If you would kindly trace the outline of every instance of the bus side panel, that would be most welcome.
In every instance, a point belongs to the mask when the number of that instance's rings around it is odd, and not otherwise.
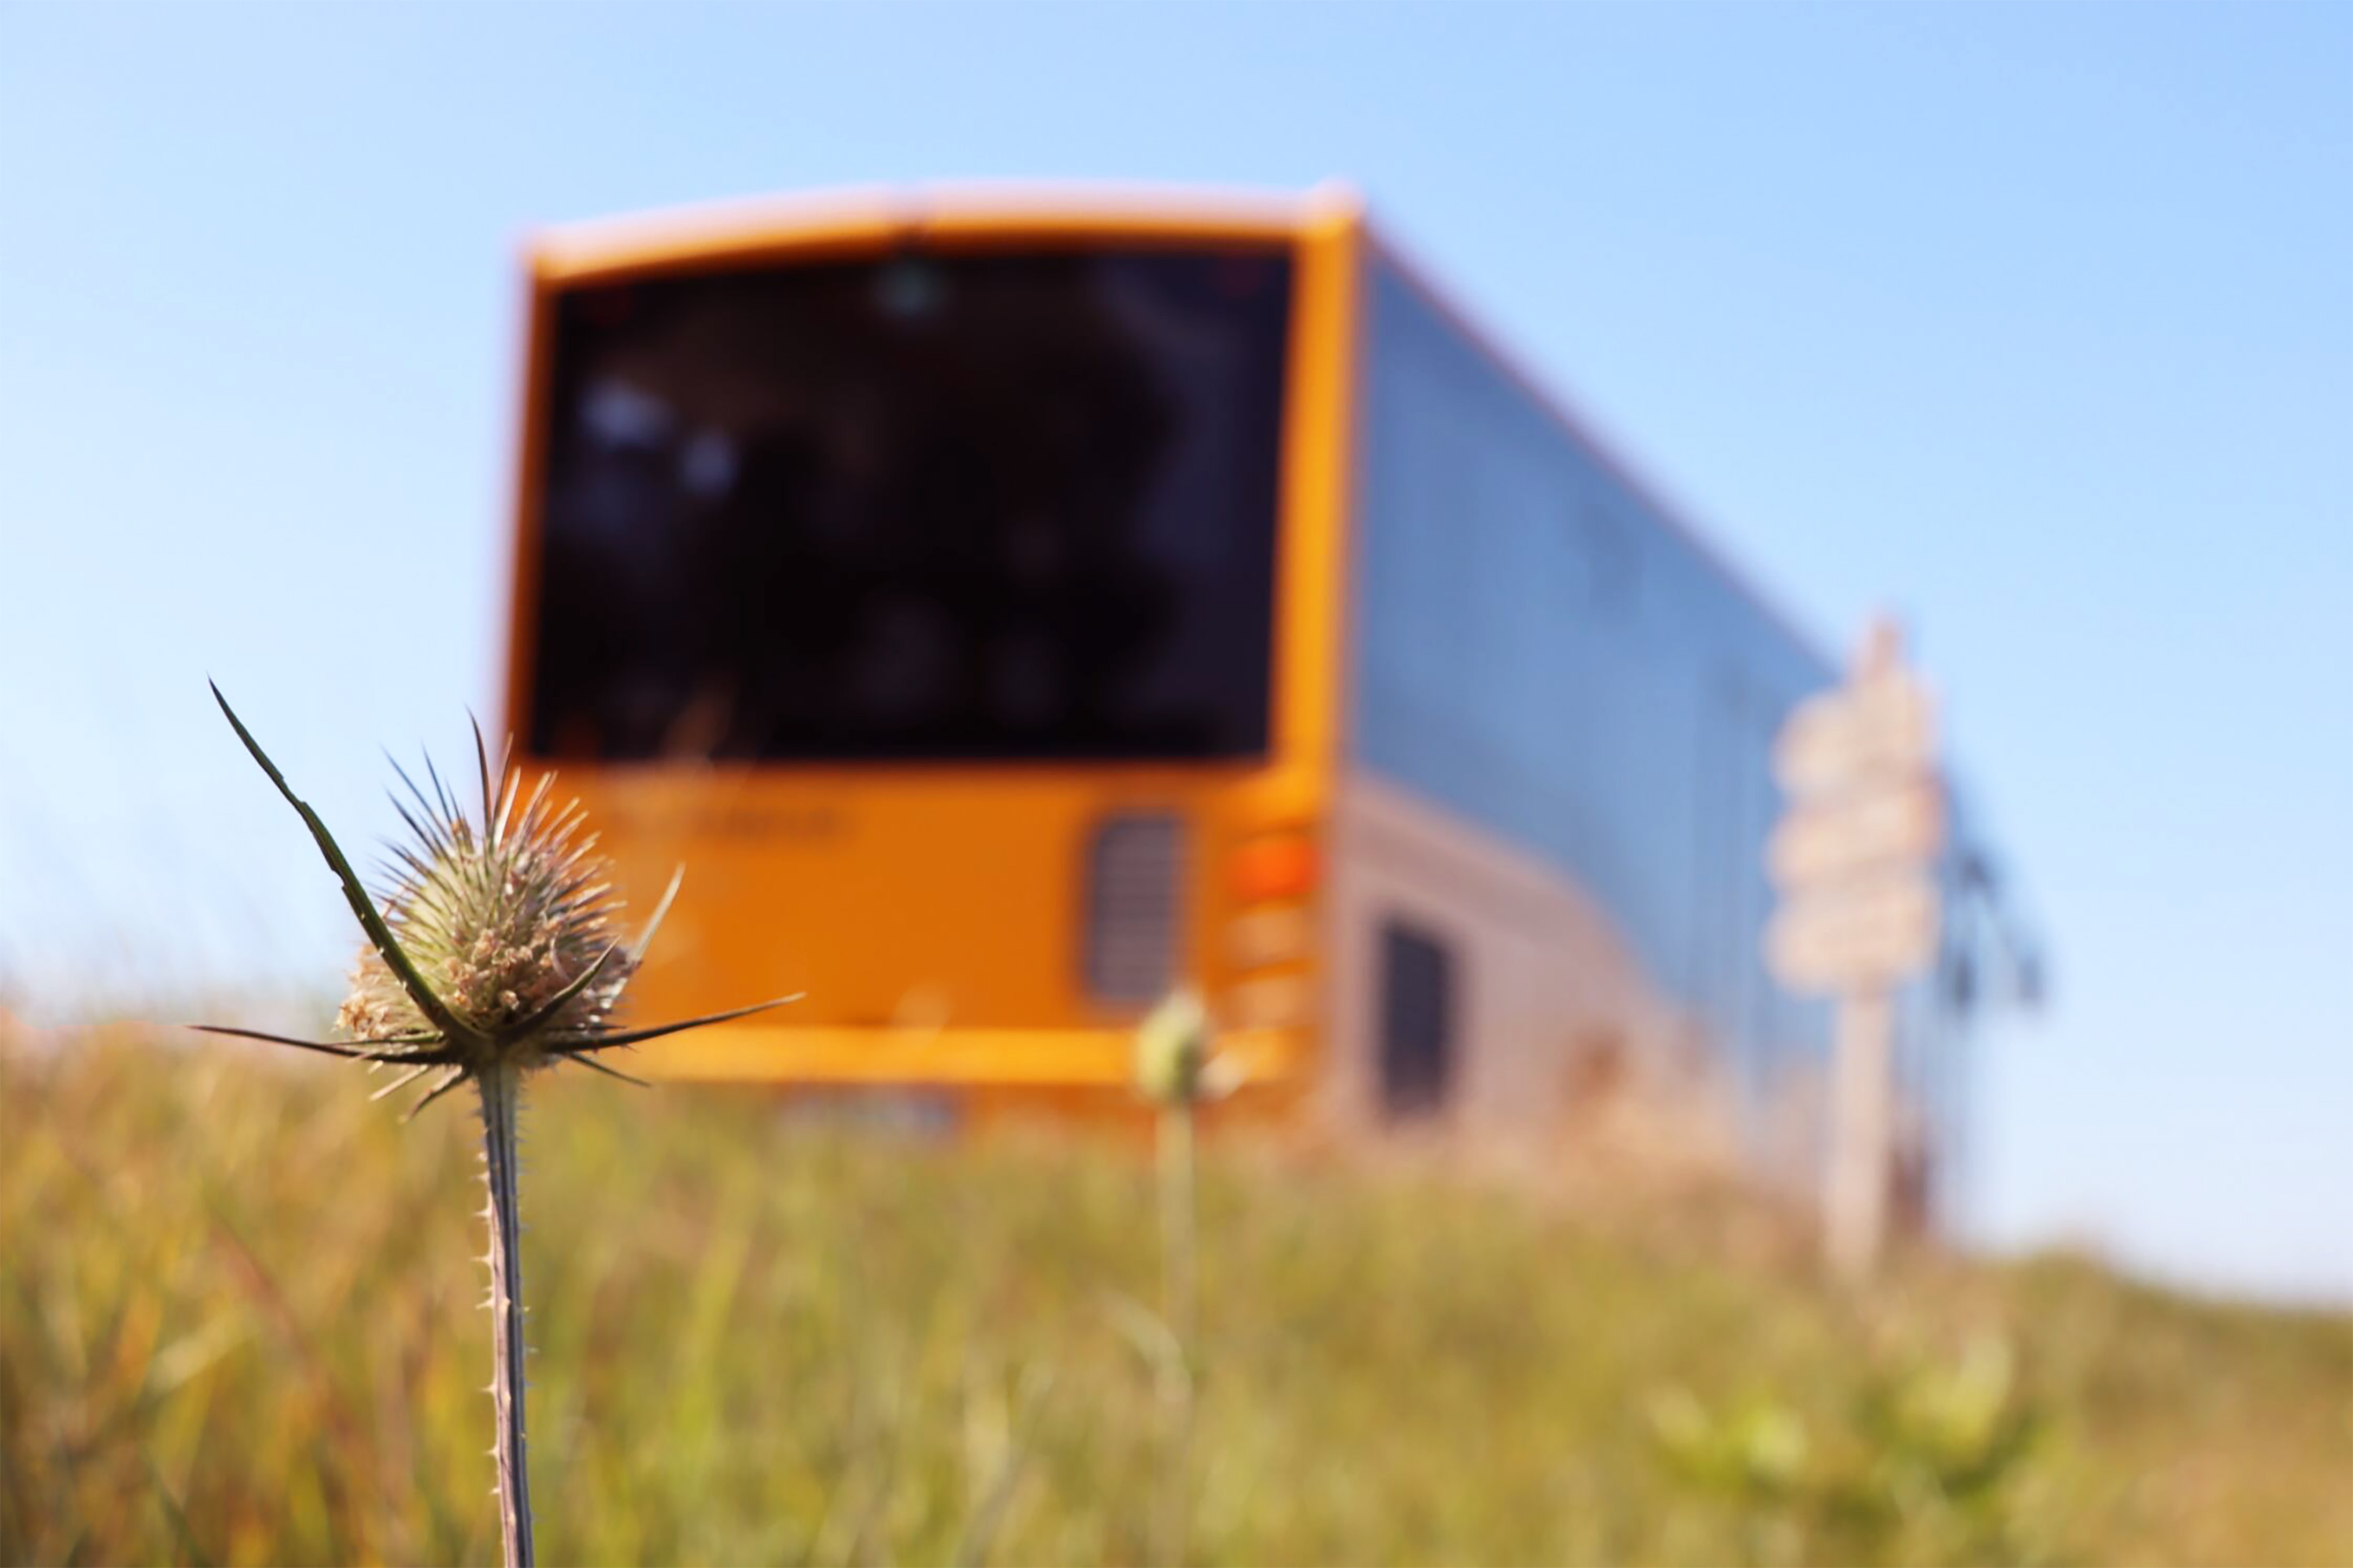
[[[1408,794],[1586,898],[1737,1096],[1751,1163],[1782,1160],[1784,1105],[1814,1073],[1828,1039],[1824,1010],[1776,986],[1763,966],[1764,838],[1780,806],[1769,767],[1770,738],[1788,706],[1830,678],[1821,662],[1379,246],[1366,262],[1364,409],[1359,419],[1346,765]],[[1400,962],[1432,968],[1408,941]]]
[[[1499,1151],[1538,1151],[1577,1138],[1641,1137],[1647,1152],[1687,1164],[1722,1165],[1733,1152],[1720,1082],[1690,1044],[1676,1007],[1657,992],[1599,904],[1565,877],[1410,792],[1359,773],[1342,785],[1332,821],[1331,938],[1335,1012],[1321,1108],[1335,1127],[1428,1130]],[[1441,1061],[1418,1069],[1415,1055],[1435,1048]]]

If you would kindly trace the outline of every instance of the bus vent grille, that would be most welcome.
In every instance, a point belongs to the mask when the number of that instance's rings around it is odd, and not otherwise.
[[[1155,1001],[1173,987],[1177,954],[1179,898],[1186,851],[1179,820],[1166,814],[1125,814],[1106,819],[1098,828],[1089,850],[1085,970],[1088,989],[1098,1001],[1142,1004]]]

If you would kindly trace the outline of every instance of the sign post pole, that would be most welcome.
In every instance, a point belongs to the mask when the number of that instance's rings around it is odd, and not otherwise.
[[[1862,991],[1842,997],[1837,1004],[1830,1146],[1823,1208],[1825,1254],[1832,1271],[1850,1280],[1867,1277],[1875,1266],[1886,1228],[1892,1155],[1893,1064],[1893,1009],[1884,991]]]

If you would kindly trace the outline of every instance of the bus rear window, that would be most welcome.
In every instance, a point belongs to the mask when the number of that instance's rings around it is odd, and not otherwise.
[[[1261,755],[1267,745],[1281,400],[1292,270],[1278,250],[923,253],[689,275],[572,290],[558,296],[542,455],[539,606],[527,726],[531,749],[544,757],[628,760],[681,756],[760,759],[1189,759]]]

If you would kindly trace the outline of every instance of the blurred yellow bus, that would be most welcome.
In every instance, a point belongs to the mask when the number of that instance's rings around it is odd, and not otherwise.
[[[1263,1103],[1350,1124],[1419,1119],[1545,1130],[1589,1084],[1672,1059],[1738,1086],[1820,1050],[1821,1011],[1775,991],[1758,960],[1772,729],[1831,670],[1378,239],[1345,192],[1270,198],[1007,188],[841,196],[570,227],[533,243],[508,681],[509,721],[526,758],[556,766],[588,803],[641,906],[681,863],[689,874],[639,994],[661,1016],[800,990],[795,1008],[649,1050],[647,1070],[679,1077],[1099,1094],[1124,1082],[1132,1023],[1173,986],[1198,987]]]

